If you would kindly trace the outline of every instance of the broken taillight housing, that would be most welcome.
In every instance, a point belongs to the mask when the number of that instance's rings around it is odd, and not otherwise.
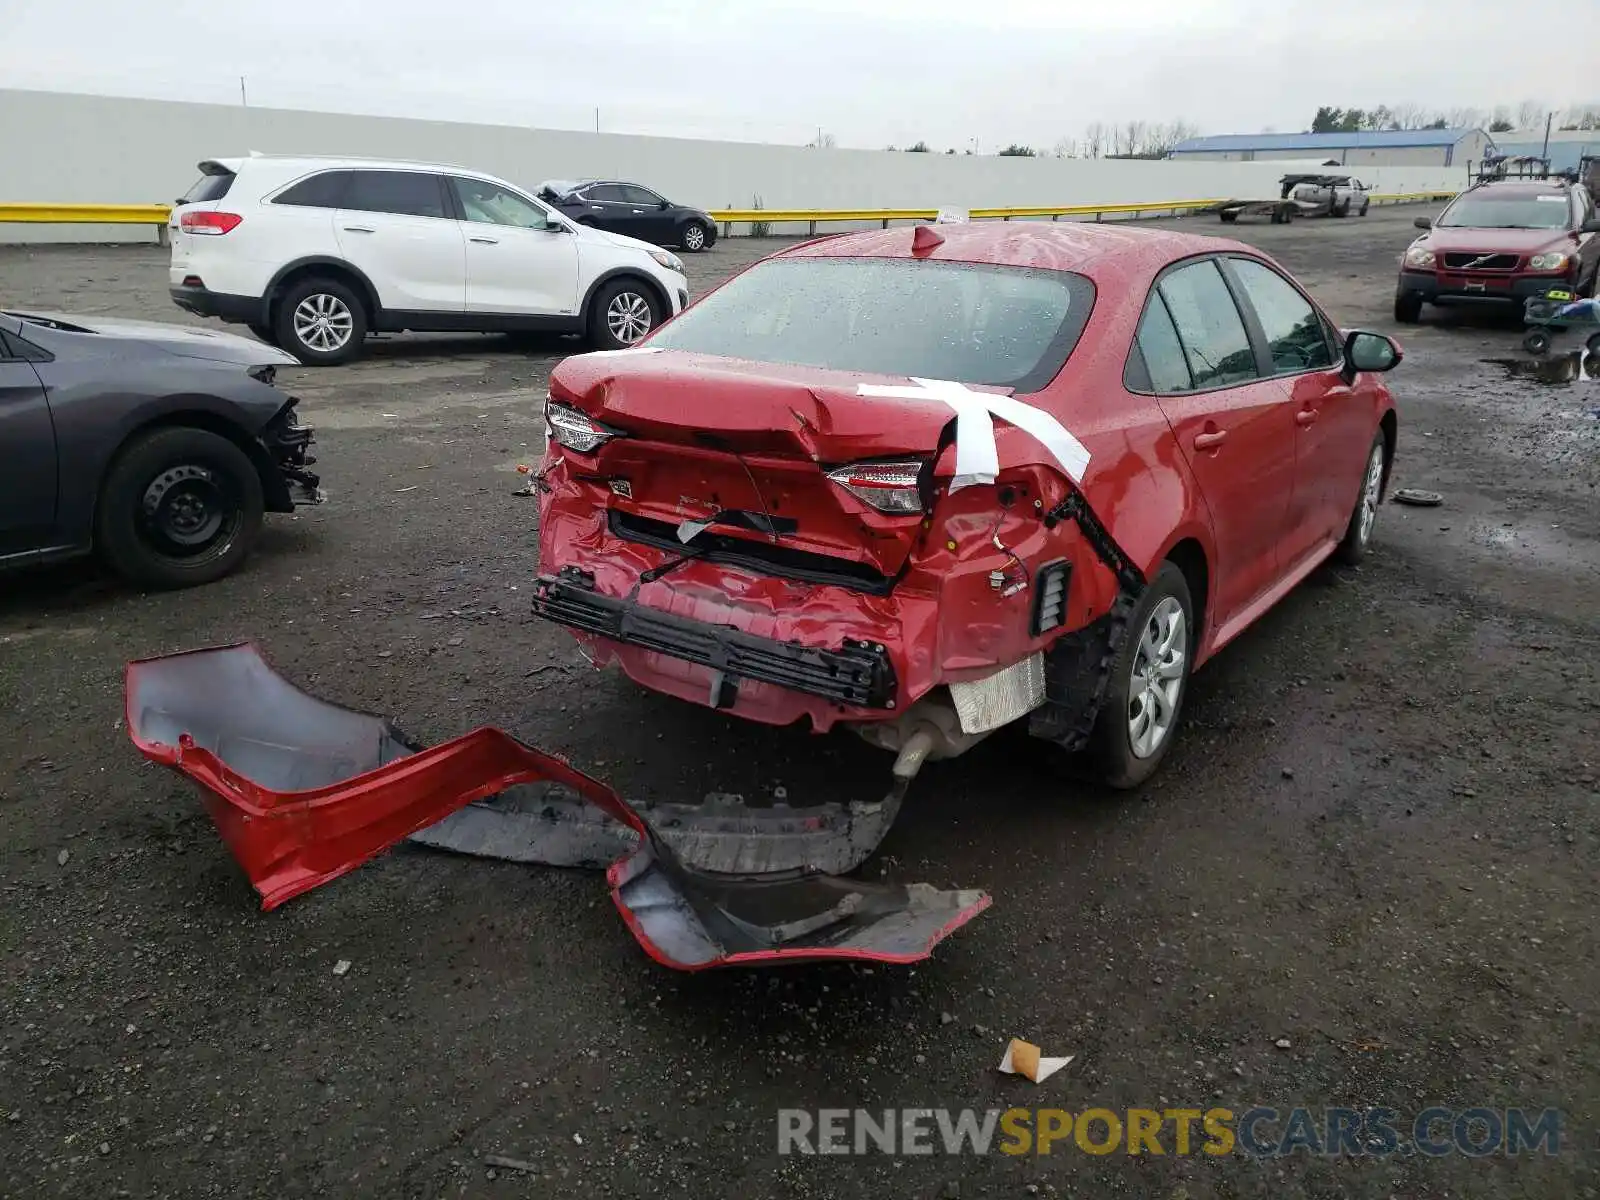
[[[840,467],[828,472],[828,479],[878,511],[893,514],[921,514],[924,510],[919,484],[919,477],[924,464],[918,460],[885,462],[864,462]]]
[[[547,435],[564,447],[582,453],[591,452],[609,440],[622,435],[621,431],[612,429],[594,421],[579,409],[553,400],[547,400],[544,412]]]
[[[242,222],[242,218],[239,214],[217,211],[190,211],[181,214],[179,220],[180,227],[183,232],[195,235],[218,236],[227,234]]]

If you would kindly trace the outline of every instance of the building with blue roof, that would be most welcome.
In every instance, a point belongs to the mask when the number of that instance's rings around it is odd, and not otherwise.
[[[1351,167],[1365,165],[1423,166],[1469,166],[1494,149],[1496,141],[1480,129],[1428,129],[1314,133],[1225,135],[1191,138],[1176,145],[1169,153],[1170,159],[1226,161],[1319,160]]]

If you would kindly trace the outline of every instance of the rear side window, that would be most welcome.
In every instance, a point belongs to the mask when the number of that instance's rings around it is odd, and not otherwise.
[[[619,203],[624,201],[623,189],[619,186],[612,184],[596,184],[584,189],[583,196],[593,202],[606,202]]]
[[[1173,321],[1162,297],[1158,293],[1151,296],[1136,336],[1137,348],[1142,358],[1150,389],[1157,393],[1172,393],[1190,391],[1193,385],[1183,346],[1178,337]]]
[[[1163,278],[1157,288],[1166,303],[1184,350],[1195,389],[1210,389],[1238,385],[1259,378],[1257,361],[1242,319],[1218,265],[1209,259],[1174,271]]]
[[[338,208],[342,206],[348,182],[352,173],[348,171],[331,171],[321,173],[296,183],[275,197],[272,203],[279,205],[324,208]]]
[[[192,204],[219,200],[226,196],[236,176],[233,172],[222,171],[203,175],[180,199],[180,204]]]
[[[422,217],[441,218],[447,216],[442,177],[437,175],[402,171],[353,171],[350,177],[342,207],[351,210]]]

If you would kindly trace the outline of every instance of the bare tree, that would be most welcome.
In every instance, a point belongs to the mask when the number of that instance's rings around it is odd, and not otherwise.
[[[1088,158],[1097,159],[1102,158],[1107,148],[1108,134],[1106,126],[1102,123],[1097,121],[1089,125],[1086,131],[1085,145]]]
[[[824,132],[819,129],[817,138],[806,144],[808,148],[834,148],[836,145],[836,139],[833,134]]]
[[[1431,114],[1421,105],[1407,103],[1392,106],[1390,110],[1391,121],[1396,128],[1404,130],[1415,130],[1425,128],[1433,119]]]
[[[1547,109],[1543,103],[1535,100],[1529,100],[1521,103],[1517,111],[1517,127],[1521,129],[1535,129],[1543,126],[1547,113]]]
[[[1197,132],[1196,128],[1183,120],[1176,120],[1169,125],[1159,124],[1152,124],[1144,138],[1143,152],[1148,158],[1164,158],[1177,145],[1196,136]]]
[[[1450,110],[1445,116],[1449,128],[1456,129],[1480,127],[1484,122],[1484,115],[1481,110],[1469,107],[1462,107]]]
[[[1122,157],[1130,157],[1138,153],[1146,134],[1147,124],[1141,121],[1129,121],[1116,131],[1117,154]]]
[[[1075,139],[1063,138],[1056,143],[1053,149],[1054,156],[1058,158],[1077,158],[1077,143]]]

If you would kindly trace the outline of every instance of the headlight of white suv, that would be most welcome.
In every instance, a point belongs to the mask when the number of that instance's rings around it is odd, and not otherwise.
[[[657,263],[667,269],[679,273],[683,273],[683,263],[677,256],[663,249],[657,248],[651,248],[648,252]]]
[[[1430,269],[1434,267],[1436,260],[1436,256],[1434,252],[1424,246],[1413,246],[1406,251],[1404,258],[1404,265],[1409,268],[1422,269]]]
[[[1569,259],[1566,254],[1559,252],[1548,252],[1533,256],[1529,261],[1530,268],[1539,271],[1562,271],[1568,266]]]

